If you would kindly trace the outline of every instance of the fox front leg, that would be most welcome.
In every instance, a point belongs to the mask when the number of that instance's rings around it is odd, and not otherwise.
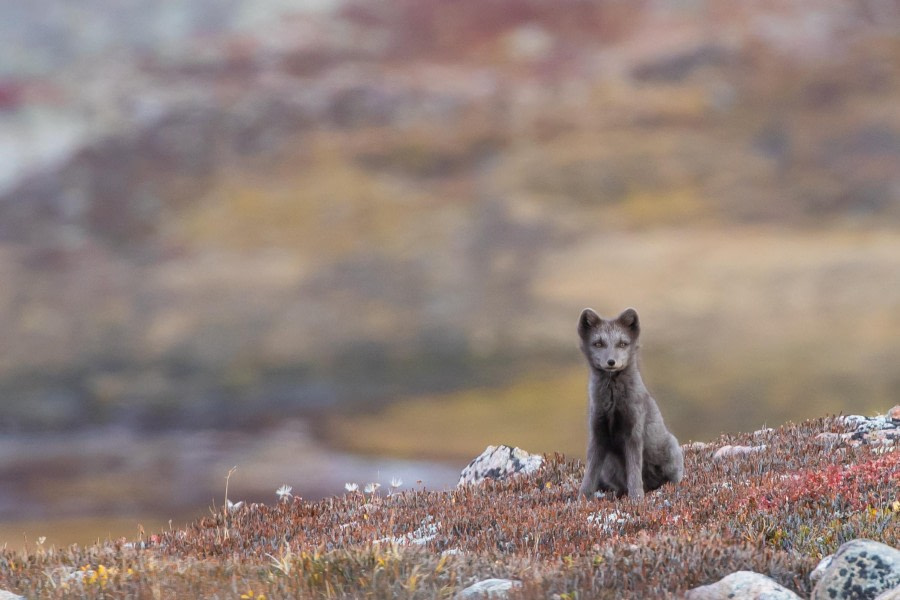
[[[643,437],[637,429],[627,440],[625,444],[625,459],[626,481],[627,489],[629,498],[633,500],[641,500],[644,496],[644,490],[642,470],[643,468]]]
[[[591,435],[588,448],[585,472],[583,480],[580,489],[580,494],[587,498],[591,498],[599,488],[601,474],[601,470],[604,460],[603,452],[597,443],[593,435]]]

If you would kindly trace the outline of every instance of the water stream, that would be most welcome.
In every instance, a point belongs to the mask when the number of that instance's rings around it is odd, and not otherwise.
[[[389,492],[391,479],[403,481],[401,488],[447,489],[454,485],[463,466],[424,461],[359,456],[328,448],[317,441],[307,421],[290,420],[273,429],[252,432],[194,431],[147,433],[112,427],[72,433],[4,436],[0,441],[0,543],[19,548],[46,536],[45,544],[65,545],[121,537],[137,539],[140,524],[148,536],[171,522],[176,528],[224,503],[227,472],[236,467],[227,483],[230,501],[276,502],[275,490],[283,485],[291,485],[293,494],[312,500],[345,492],[345,483],[357,483],[360,490],[369,482],[381,483],[380,494]]]

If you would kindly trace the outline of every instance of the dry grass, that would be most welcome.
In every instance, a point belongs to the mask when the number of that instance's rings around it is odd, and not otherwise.
[[[353,493],[312,503],[299,498],[274,505],[246,505],[231,514],[219,510],[185,528],[145,537],[142,550],[115,541],[84,548],[38,548],[26,554],[7,551],[0,554],[0,587],[35,597],[251,597],[305,597],[445,598],[481,577],[510,577],[524,581],[518,597],[545,598],[557,593],[569,597],[666,598],[742,568],[762,572],[803,595],[811,591],[807,575],[819,558],[850,538],[865,537],[897,546],[900,535],[900,451],[877,452],[870,446],[835,448],[814,437],[819,432],[841,429],[834,420],[821,419],[756,435],[721,436],[710,448],[686,451],[686,478],[680,485],[664,487],[636,504],[626,499],[577,500],[575,494],[582,466],[559,455],[547,456],[547,465],[533,475],[443,492],[415,490],[389,495]],[[711,460],[715,448],[727,443],[767,443],[768,449],[748,459]]]

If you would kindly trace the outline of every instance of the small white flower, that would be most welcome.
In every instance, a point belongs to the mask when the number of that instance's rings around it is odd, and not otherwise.
[[[381,487],[381,484],[372,482],[365,485],[364,492],[369,494],[373,494],[377,489]]]
[[[390,483],[390,487],[394,489],[398,488],[403,485],[403,483],[402,479],[398,477],[393,477],[395,478],[392,478]]]
[[[276,490],[276,494],[279,498],[279,500],[286,500],[287,498],[292,496],[292,487],[285,484],[280,487],[280,488]]]
[[[41,536],[37,538],[37,542],[39,545],[43,545],[46,540],[46,536]]]
[[[356,483],[345,483],[344,487],[345,487],[346,491],[352,493],[357,491],[358,489],[358,484]]]

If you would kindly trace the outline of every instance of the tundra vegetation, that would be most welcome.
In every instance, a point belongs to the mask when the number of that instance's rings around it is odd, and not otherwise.
[[[583,464],[559,454],[546,455],[544,467],[531,474],[443,491],[415,489],[364,492],[350,484],[345,494],[310,503],[302,498],[302,481],[270,504],[227,504],[182,529],[148,532],[136,540],[110,540],[86,547],[48,548],[34,542],[25,552],[6,550],[0,553],[0,587],[30,597],[60,598],[161,597],[277,598],[296,597],[447,598],[476,581],[493,577],[522,581],[509,595],[524,598],[667,598],[741,570],[759,571],[807,598],[812,588],[808,576],[821,557],[834,552],[843,542],[862,537],[896,546],[900,537],[900,455],[895,446],[875,443],[854,445],[834,434],[846,431],[842,420],[823,418],[772,430],[721,436],[710,444],[685,446],[685,478],[679,485],[668,484],[637,502],[608,497],[587,501],[577,499]],[[759,452],[713,457],[724,446],[764,446]]]

